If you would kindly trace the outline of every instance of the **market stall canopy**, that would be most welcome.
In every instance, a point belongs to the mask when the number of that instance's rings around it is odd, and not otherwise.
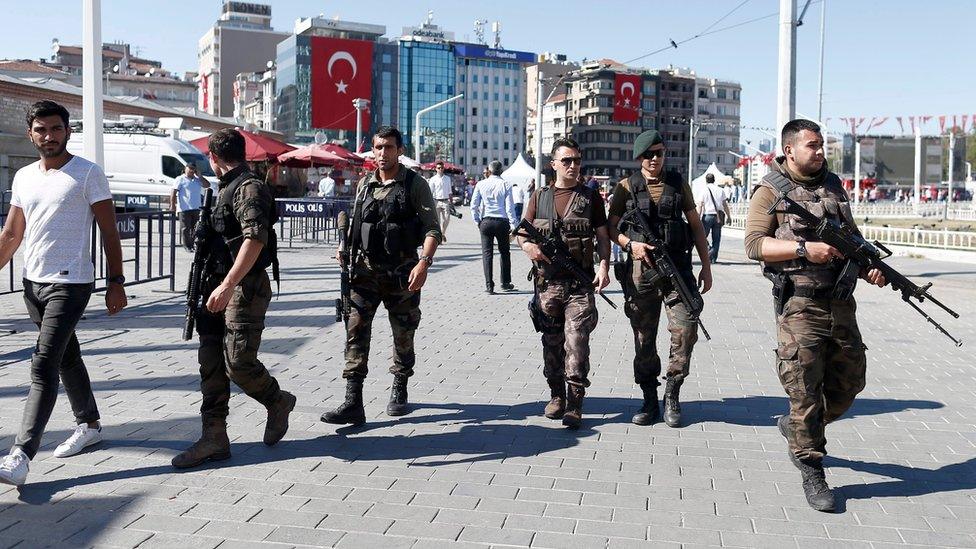
[[[316,145],[312,144],[298,148],[278,156],[278,162],[287,167],[306,167],[360,165],[364,162],[360,157],[339,146],[333,145]]]
[[[244,137],[246,149],[245,150],[245,159],[250,162],[276,161],[280,155],[296,149],[286,143],[255,133],[239,129],[237,131]],[[191,144],[205,154],[209,154],[208,143],[209,136],[192,140]]]

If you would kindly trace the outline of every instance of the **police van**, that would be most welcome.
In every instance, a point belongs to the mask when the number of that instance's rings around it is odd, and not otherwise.
[[[200,175],[212,180],[216,178],[212,171],[207,158],[188,142],[171,136],[167,132],[152,128],[129,124],[111,125],[107,121],[103,133],[104,147],[104,169],[113,195],[121,196],[134,195],[138,196],[169,197],[176,178],[183,174],[187,163],[194,163]],[[66,148],[70,153],[83,156],[85,134],[74,127]]]

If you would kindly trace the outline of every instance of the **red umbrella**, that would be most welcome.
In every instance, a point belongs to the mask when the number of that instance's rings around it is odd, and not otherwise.
[[[333,144],[325,144],[317,146],[329,152],[334,154],[347,161],[354,164],[360,164],[364,161],[360,156],[341,146]]]
[[[332,166],[349,164],[351,161],[344,158],[333,152],[328,151],[325,147],[316,145],[308,145],[280,155],[277,159],[283,166],[304,168],[316,166]],[[362,162],[357,156],[358,161]]]
[[[278,156],[294,149],[291,145],[263,135],[239,129],[237,130],[244,138],[246,147],[245,152],[245,159],[250,162],[275,161]],[[191,144],[200,150],[205,154],[209,154],[208,143],[209,137],[202,137],[192,141]]]

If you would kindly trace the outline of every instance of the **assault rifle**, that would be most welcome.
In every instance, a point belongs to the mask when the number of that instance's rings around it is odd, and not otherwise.
[[[784,192],[768,210],[768,214],[781,213],[794,215],[802,219],[815,233],[821,241],[837,249],[845,259],[851,261],[861,269],[878,269],[893,289],[901,293],[901,298],[919,313],[940,332],[947,336],[959,348],[963,342],[955,338],[910,299],[914,298],[920,303],[927,299],[955,318],[960,316],[927,292],[933,283],[928,283],[923,286],[917,285],[883,261],[892,255],[891,251],[877,241],[870,243],[861,236],[856,227],[832,219],[818,217],[790,198]],[[775,209],[781,202],[785,204],[785,210],[779,211]]]
[[[197,315],[201,306],[201,299],[202,281],[206,268],[207,261],[210,255],[209,243],[212,235],[211,215],[213,200],[213,188],[207,188],[204,192],[203,202],[194,232],[194,255],[191,267],[186,293],[187,298],[184,327],[182,337],[185,342],[192,339]]]
[[[449,216],[450,215],[460,219],[463,217],[461,213],[457,211],[452,198],[450,198],[447,200]]]
[[[686,284],[673,260],[668,254],[665,242],[657,235],[644,212],[634,207],[621,218],[618,227],[622,228],[628,225],[643,237],[644,243],[651,245],[650,256],[652,260],[652,265],[661,279],[665,280],[672,286],[680,301],[699,326],[707,341],[711,337],[700,319],[700,315],[704,307],[703,299],[697,287]],[[668,305],[672,305],[678,301],[671,301]]]
[[[592,287],[592,278],[573,258],[570,251],[560,236],[560,221],[555,221],[550,236],[546,237],[527,220],[522,219],[512,232],[512,235],[524,238],[538,245],[541,251],[552,263],[568,272],[578,281],[585,286]],[[616,310],[616,305],[600,291],[595,292]]]
[[[351,310],[350,261],[355,255],[348,247],[349,238],[348,237],[349,221],[348,214],[344,211],[340,211],[337,216],[337,226],[339,237],[340,275],[340,298],[335,300],[336,313],[335,322],[343,321],[347,326]]]

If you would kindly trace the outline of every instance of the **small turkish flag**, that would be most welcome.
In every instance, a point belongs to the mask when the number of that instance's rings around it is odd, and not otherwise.
[[[625,122],[636,123],[640,118],[641,99],[642,79],[640,75],[624,74],[618,72],[615,76],[614,93],[614,108],[612,118],[613,122]]]
[[[358,98],[371,99],[373,46],[373,42],[323,37],[311,37],[311,123],[314,128],[356,130],[356,112],[352,100]],[[368,129],[368,117],[364,117],[363,130]]]

